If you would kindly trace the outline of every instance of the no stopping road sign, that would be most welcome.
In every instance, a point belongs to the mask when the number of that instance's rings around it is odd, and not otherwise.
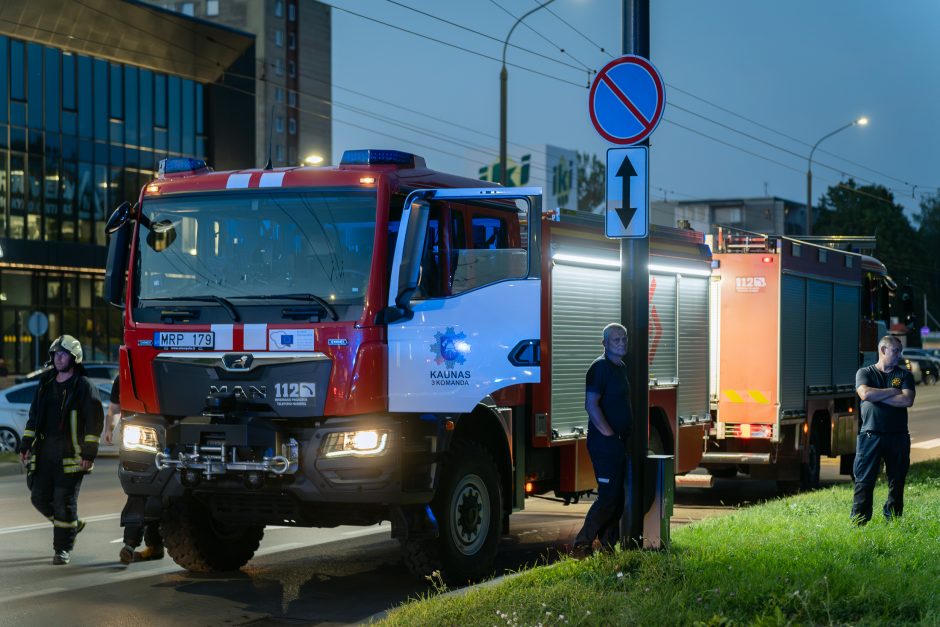
[[[629,145],[641,142],[653,132],[661,120],[665,103],[664,81],[658,71],[647,59],[634,55],[626,55],[611,61],[597,75],[590,89],[589,104],[591,120],[599,134],[607,140],[616,144]]]

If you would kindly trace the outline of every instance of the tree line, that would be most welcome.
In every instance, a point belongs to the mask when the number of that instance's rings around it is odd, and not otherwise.
[[[913,315],[904,322],[915,330],[924,325],[931,326],[932,320],[924,320],[923,297],[926,296],[928,312],[940,319],[940,193],[923,197],[919,205],[919,211],[909,219],[902,205],[898,204],[893,193],[882,185],[860,185],[852,179],[829,187],[818,203],[818,213],[813,233],[821,235],[874,235],[877,239],[875,255],[887,268],[889,273],[899,285],[913,286]]]

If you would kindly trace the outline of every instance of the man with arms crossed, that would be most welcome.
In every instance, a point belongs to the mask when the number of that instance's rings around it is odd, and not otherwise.
[[[878,345],[878,363],[859,369],[856,375],[856,388],[861,401],[862,424],[858,435],[854,467],[855,485],[851,519],[858,525],[865,525],[872,517],[874,487],[882,460],[884,460],[888,484],[888,496],[883,508],[884,515],[888,519],[901,516],[903,509],[903,489],[910,461],[910,436],[908,432],[907,408],[913,405],[915,394],[915,383],[910,372],[898,366],[902,348],[900,340],[891,335],[881,338]]]

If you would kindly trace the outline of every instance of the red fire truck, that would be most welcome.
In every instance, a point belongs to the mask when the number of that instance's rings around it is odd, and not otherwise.
[[[119,472],[125,493],[145,499],[137,522],[160,520],[168,552],[184,568],[199,571],[235,569],[248,562],[259,545],[266,524],[330,527],[390,521],[408,567],[421,576],[437,569],[451,582],[489,574],[501,532],[528,494],[552,492],[569,500],[595,487],[585,444],[584,373],[601,350],[601,329],[620,317],[619,246],[603,237],[603,222],[594,216],[543,217],[538,188],[502,188],[430,170],[421,157],[395,151],[347,151],[338,167],[214,172],[195,159],[167,160],[134,207],[124,204],[111,216],[106,298],[124,308],[124,343],[120,350],[123,433]],[[698,466],[710,421],[708,389],[708,302],[711,255],[701,233],[655,228],[651,237],[650,434],[654,450],[676,455],[680,473]]]
[[[855,390],[855,374],[861,363],[874,363],[879,338],[887,333],[889,294],[896,289],[883,264],[872,257],[838,249],[839,238],[803,240],[721,228],[715,243],[711,320],[713,355],[712,394],[716,420],[710,432],[702,464],[713,476],[734,477],[740,472],[752,478],[776,480],[784,491],[819,487],[821,456],[840,457],[840,473],[850,475],[858,426],[858,400]]]

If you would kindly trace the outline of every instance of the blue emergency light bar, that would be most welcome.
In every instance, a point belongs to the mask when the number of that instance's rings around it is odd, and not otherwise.
[[[158,170],[157,177],[161,178],[168,174],[174,174],[184,172],[195,171],[203,169],[207,169],[207,165],[204,160],[189,158],[169,158],[160,160]]]
[[[395,150],[386,150],[367,149],[363,150],[348,150],[344,152],[340,165],[396,165],[408,168],[419,168],[427,167],[424,158],[413,154]]]

